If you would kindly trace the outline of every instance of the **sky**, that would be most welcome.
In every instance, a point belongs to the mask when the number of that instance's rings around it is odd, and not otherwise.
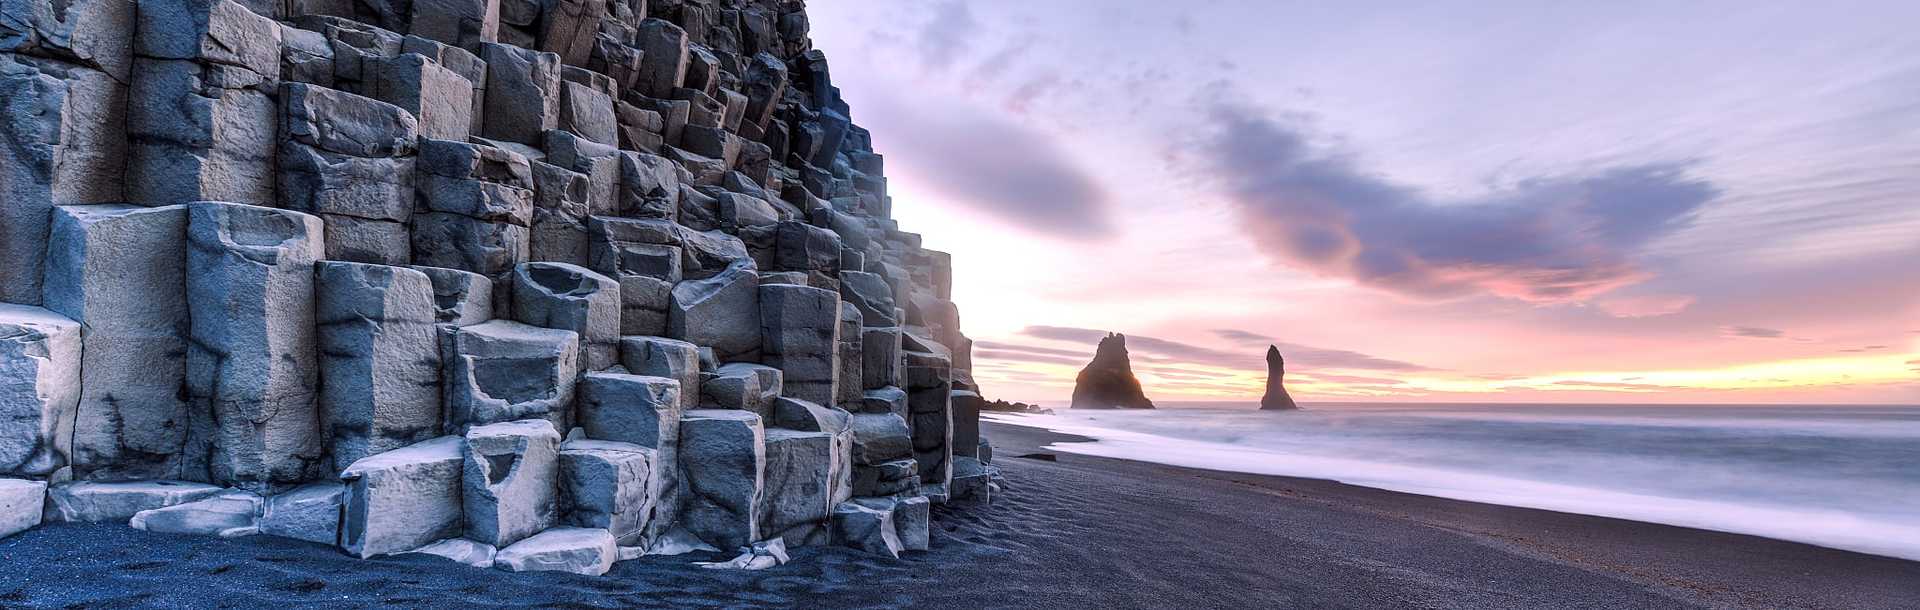
[[[1063,401],[1104,332],[1126,333],[1135,371],[1156,401],[1259,399],[1267,344],[1281,347],[1295,398],[1311,401],[1738,403],[1920,403],[1920,35],[1920,3],[1512,2],[1293,3],[1268,0],[814,0],[808,4],[814,45],[828,54],[834,81],[884,157],[896,218],[933,248],[951,252],[964,331],[975,340],[974,374],[989,399]]]

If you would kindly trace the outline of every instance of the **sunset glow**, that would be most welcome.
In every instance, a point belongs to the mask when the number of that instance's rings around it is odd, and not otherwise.
[[[1920,403],[1920,387],[1920,109],[1910,102],[1920,63],[1920,43],[1895,18],[1707,6],[1588,6],[1574,14],[1521,4],[1423,16],[1417,8],[1335,11],[1233,0],[1197,14],[1163,2],[1043,3],[990,1],[929,4],[820,3],[813,11],[813,36],[885,157],[900,223],[923,231],[927,246],[955,254],[955,300],[976,347],[975,374],[991,399],[1062,401],[1101,331],[1128,333],[1138,374],[1155,400],[1258,400],[1266,371],[1258,356],[1272,342],[1286,354],[1293,393],[1304,401],[1358,400],[1751,403]],[[900,35],[901,23],[923,23],[922,36]],[[1605,36],[1632,31],[1634,45]]]

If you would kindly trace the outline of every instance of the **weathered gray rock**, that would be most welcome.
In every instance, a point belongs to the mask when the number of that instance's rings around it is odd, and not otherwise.
[[[681,87],[686,77],[688,62],[688,41],[687,32],[674,23],[661,19],[650,18],[640,24],[637,46],[642,50],[643,58],[638,86],[643,94],[656,98],[669,98],[673,90]]]
[[[590,438],[631,443],[651,448],[661,448],[673,443],[683,409],[678,381],[670,378],[608,373],[588,373],[582,382],[579,410],[580,425]]]
[[[605,145],[615,146],[619,144],[617,130],[618,123],[614,110],[614,101],[612,97],[587,85],[573,82],[562,82],[560,86],[560,99],[558,105],[557,128]]]
[[[753,263],[746,246],[739,238],[719,231],[700,231],[684,230],[680,232],[683,257],[682,272],[686,279],[693,280],[712,278],[740,265],[751,266]]]
[[[457,47],[471,49],[498,40],[500,0],[414,0],[411,4],[410,33]]]
[[[493,222],[453,213],[432,212],[414,215],[412,261],[416,264],[469,271],[492,277],[504,275],[516,266],[528,261],[530,256],[529,231],[527,227],[504,222]],[[528,210],[532,206],[529,193]]]
[[[682,281],[673,288],[666,335],[714,349],[717,357],[723,360],[757,360],[762,346],[758,281],[757,274],[751,265],[736,265],[708,279]]]
[[[949,368],[935,366],[908,366],[907,370],[909,398],[909,421],[914,433],[915,456],[920,465],[919,473],[924,485],[946,486],[950,478],[953,441],[953,433],[950,400],[951,385]]]
[[[272,487],[308,480],[319,473],[325,451],[317,406],[318,370],[315,327],[314,262],[321,259],[321,219],[297,212],[226,203],[198,202],[189,205],[187,269],[191,343],[187,359],[187,392],[193,402],[194,420],[188,443],[189,456],[207,456],[204,466],[212,481],[258,492],[270,491]]]
[[[414,265],[413,269],[426,275],[432,281],[437,323],[467,326],[483,323],[493,319],[493,282],[487,278],[475,273],[453,269]]]
[[[504,44],[484,42],[479,45],[481,59],[487,64],[487,89],[482,134],[487,137],[538,146],[542,142],[544,132],[557,127],[560,82],[558,56]]]
[[[620,284],[622,307],[621,315],[622,333],[632,335],[651,335],[665,332],[673,287],[681,278],[681,254],[678,229],[669,221],[614,218],[595,216],[588,220],[588,253],[587,266],[616,280]]]
[[[897,558],[903,547],[897,535],[893,512],[864,506],[858,503],[848,502],[834,507],[831,516],[832,538],[836,544],[850,547],[866,552],[891,558]]]
[[[561,445],[560,462],[563,495],[574,525],[608,530],[622,546],[644,546],[647,523],[655,512],[662,484],[655,480],[657,450],[635,444],[611,441],[577,439]]]
[[[129,525],[135,529],[163,533],[214,535],[225,538],[253,535],[260,532],[258,521],[264,500],[258,495],[242,491],[233,491],[194,501],[171,506],[140,511],[130,518]]]
[[[494,559],[494,568],[509,571],[557,571],[592,576],[604,575],[620,557],[615,538],[606,529],[588,528],[555,527],[499,550]]]
[[[50,209],[55,205],[124,200],[121,179],[126,161],[126,109],[129,87],[105,73],[57,61],[0,52],[0,115],[7,116],[5,144],[0,144],[0,196],[8,203],[0,206],[0,257],[9,263],[0,267],[0,301],[34,305],[40,304]],[[58,38],[38,39],[45,29],[8,35],[8,29],[49,26],[55,29],[88,27],[75,21],[54,24],[49,3],[15,1],[6,5],[10,19],[0,19],[0,49],[14,45],[59,44]],[[69,4],[71,18],[102,16],[101,27],[113,27],[114,6],[130,16],[131,8],[123,3],[91,0]],[[118,41],[101,45],[125,53],[124,33]]]
[[[909,408],[909,396],[906,391],[896,387],[889,386],[865,392],[856,412],[881,414],[891,413],[905,419],[911,416]]]
[[[391,157],[410,155],[414,150],[419,133],[417,119],[408,111],[393,104],[343,91],[299,83],[281,83],[278,97],[282,108],[280,128],[286,139],[329,152],[358,157]]]
[[[853,502],[862,506],[893,513],[893,524],[903,550],[925,551],[929,549],[930,537],[931,503],[927,498],[920,496],[857,497]]]
[[[77,322],[40,307],[0,303],[0,420],[8,423],[0,429],[0,475],[48,476],[68,465],[76,413],[82,393],[82,326]]]
[[[764,128],[770,120],[786,89],[789,79],[786,63],[771,53],[762,52],[756,54],[747,62],[744,77],[748,102],[744,114],[745,123]]]
[[[905,384],[902,356],[902,330],[897,327],[867,327],[862,329],[862,374],[864,389],[871,390],[899,386]]]
[[[400,554],[420,554],[437,556],[470,566],[485,569],[494,567],[497,550],[494,546],[459,538],[448,538]]]
[[[728,409],[751,411],[765,418],[771,418],[775,404],[782,394],[783,382],[781,370],[766,366],[748,363],[729,363],[717,367],[711,376],[703,376],[701,388],[703,405],[709,408]]]
[[[581,341],[578,363],[585,370],[601,370],[617,364],[620,335],[621,294],[618,282],[582,267],[565,263],[537,262],[524,264],[516,268],[513,277],[513,313],[517,320],[532,325],[576,332]]]
[[[558,488],[560,482],[559,449],[561,437],[549,421],[534,419],[477,426],[466,432],[463,486],[463,507],[466,538],[498,547],[510,545],[554,525],[559,517]]]
[[[951,416],[953,431],[952,445],[954,455],[978,459],[981,440],[979,415],[985,401],[977,392],[956,390],[950,393]]]
[[[963,501],[979,505],[986,505],[991,503],[990,481],[992,472],[976,458],[956,455],[953,459],[953,473],[949,489],[952,501],[958,502]]]
[[[339,530],[346,494],[346,486],[337,482],[321,482],[306,485],[266,498],[259,520],[260,532],[265,534],[331,545],[339,544]]]
[[[699,409],[686,412],[681,420],[679,458],[686,488],[685,505],[679,519],[680,526],[701,540],[720,548],[737,548],[762,539],[760,528],[766,459],[765,436],[760,416],[748,411]]]
[[[271,17],[257,14],[241,4],[226,0],[185,0],[173,2],[138,3],[133,50],[137,56],[160,59],[191,60],[251,68],[277,80],[280,55],[280,29]]]
[[[437,316],[433,283],[427,275],[409,268],[326,261],[316,265],[317,327],[321,358],[321,402],[334,464],[347,465],[369,455],[389,451],[440,436],[442,422],[440,384],[441,361],[435,328]]]
[[[642,336],[628,336],[621,339],[621,364],[630,372],[636,375],[670,378],[679,381],[680,406],[684,409],[698,408],[701,395],[701,374],[699,348],[691,343],[662,337]]]
[[[619,209],[623,215],[635,218],[677,220],[679,207],[680,189],[678,168],[670,161],[662,156],[641,152],[623,151],[621,160],[620,193]]]
[[[461,535],[464,521],[463,504],[464,438],[457,436],[446,436],[400,449],[367,457],[351,465],[340,474],[346,488],[339,544],[350,554],[363,558],[409,551],[440,539]]]
[[[411,218],[415,199],[414,162],[410,157],[388,158],[365,158],[327,151],[289,139],[279,145],[279,207],[318,215],[326,220],[327,253],[330,259],[380,263],[403,262],[409,258],[409,230],[406,224]]]
[[[891,413],[858,413],[849,416],[849,427],[853,434],[851,458],[855,466],[876,466],[880,464],[913,457],[912,433],[906,421],[898,415]]]
[[[844,455],[836,452],[838,445],[836,435],[830,432],[813,432],[770,428],[766,433],[765,489],[761,497],[762,536],[784,540],[788,547],[825,542],[831,510],[837,502],[837,492],[848,487],[841,480],[846,469]]]
[[[845,408],[862,401],[864,390],[864,376],[863,317],[857,307],[842,300],[841,304],[835,352],[837,362],[833,385],[835,390],[832,405]]]
[[[419,135],[444,140],[464,140],[469,134],[469,130],[474,121],[475,87],[467,78],[426,55],[410,52],[392,58],[383,58],[368,65],[369,76],[368,96],[392,104],[409,112],[417,119]]]
[[[555,130],[546,132],[543,142],[546,161],[566,169],[584,174],[588,177],[588,199],[590,213],[597,215],[613,215],[619,212],[619,183],[624,155],[613,145],[599,143],[566,131]]]
[[[880,463],[874,466],[861,466],[853,469],[852,493],[856,496],[883,496],[908,493],[919,487],[921,483],[918,474],[918,462],[914,458]]]
[[[28,0],[9,0],[0,6],[0,51],[45,57],[67,58],[79,64],[102,71],[123,82],[128,79],[131,63],[129,44],[133,37],[135,28],[135,8],[133,3],[114,0],[83,0],[60,6]]]
[[[529,190],[533,185],[529,160],[525,155],[506,148],[481,143],[423,138],[418,143],[419,171],[425,174],[457,179],[471,179]]]
[[[53,485],[47,492],[46,518],[53,521],[78,522],[119,522],[127,520],[140,511],[177,505],[209,497],[222,492],[222,488],[201,483],[165,480],[110,483],[98,482],[75,482]]]
[[[441,328],[441,343],[446,425],[447,432],[459,432],[470,426],[533,418],[546,418],[558,428],[571,426],[571,414],[579,368],[575,363],[579,355],[577,334],[570,331],[546,329],[504,320],[497,320],[471,326]]]
[[[126,198],[139,203],[160,204],[200,201],[227,201],[269,206],[276,202],[277,107],[270,96],[274,79],[249,67],[192,61],[138,58],[129,94],[126,129],[129,140],[126,168]],[[277,72],[279,63],[277,46],[265,64]],[[271,21],[263,20],[266,26],[278,31]]]
[[[839,273],[841,296],[845,301],[854,305],[861,311],[864,326],[874,327],[894,327],[898,322],[894,317],[895,304],[892,298],[892,289],[880,275],[862,271],[844,270]]]
[[[763,570],[787,563],[791,559],[786,550],[787,544],[783,539],[775,538],[767,541],[757,542],[750,546],[743,548],[741,554],[725,562],[695,562],[693,564],[706,569]]]
[[[837,396],[839,322],[840,304],[838,293],[824,289],[786,284],[758,285],[763,362],[783,371],[783,394],[822,404],[834,404]]]
[[[37,526],[41,523],[47,491],[47,483],[42,481],[6,478],[0,478],[0,540]]]
[[[588,218],[590,211],[588,176],[544,162],[533,162],[533,172],[535,185],[533,214],[530,230],[530,259],[534,261],[564,262],[585,261],[589,252]]]

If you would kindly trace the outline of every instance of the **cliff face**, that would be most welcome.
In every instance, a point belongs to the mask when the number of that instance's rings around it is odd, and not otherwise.
[[[1265,394],[1261,400],[1261,410],[1295,410],[1299,408],[1287,391],[1283,382],[1285,371],[1284,360],[1276,346],[1271,346],[1266,356],[1268,367],[1268,377]]]
[[[1094,359],[1078,375],[1070,408],[1085,409],[1152,409],[1153,404],[1144,394],[1140,383],[1132,373],[1124,335],[1110,334],[1099,342]]]
[[[0,339],[0,475],[37,482],[8,489],[43,495],[58,518],[128,520],[129,514],[95,512],[98,493],[156,510],[227,488],[269,508],[294,489],[311,524],[259,524],[263,530],[335,542],[362,556],[409,550],[453,535],[511,556],[577,543],[588,551],[649,544],[680,533],[725,549],[778,538],[794,544],[832,539],[888,554],[926,544],[926,502],[988,493],[977,446],[952,446],[973,424],[970,348],[951,297],[951,262],[892,221],[883,160],[832,82],[824,54],[811,47],[804,4],[797,0],[463,0],[403,3],[332,0],[75,0],[9,3],[0,31]],[[514,555],[516,542],[566,524],[585,527]]]

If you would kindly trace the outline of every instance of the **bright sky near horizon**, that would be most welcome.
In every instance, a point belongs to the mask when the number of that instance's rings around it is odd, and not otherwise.
[[[1525,2],[1351,3],[1125,0],[810,1],[814,44],[828,53],[835,81],[885,158],[897,218],[934,248],[952,252],[964,330],[976,341],[975,375],[991,399],[1062,400],[1104,330],[1127,333],[1136,371],[1155,400],[1259,398],[1265,345],[1277,342],[1289,360],[1289,385],[1301,400],[1920,403],[1920,61],[1920,3],[1547,3]]]

